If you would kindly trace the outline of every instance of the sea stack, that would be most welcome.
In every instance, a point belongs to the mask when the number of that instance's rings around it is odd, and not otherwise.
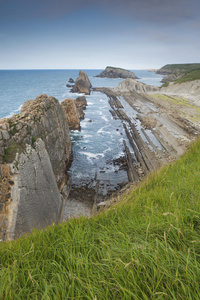
[[[86,73],[82,71],[79,71],[79,76],[76,80],[75,85],[74,85],[72,90],[70,91],[80,93],[84,93],[88,95],[90,94],[90,90],[92,86],[90,82]]]

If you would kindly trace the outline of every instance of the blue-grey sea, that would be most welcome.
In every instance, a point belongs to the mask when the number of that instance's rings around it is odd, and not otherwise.
[[[88,105],[85,111],[85,118],[81,123],[81,131],[72,131],[71,136],[73,147],[74,160],[69,172],[72,179],[72,184],[79,186],[86,185],[90,187],[93,185],[93,180],[96,176],[100,183],[100,188],[102,193],[106,192],[107,188],[111,190],[116,188],[120,183],[124,183],[128,181],[126,172],[118,170],[118,167],[113,165],[112,160],[124,155],[123,139],[127,140],[120,120],[114,120],[109,111],[110,108],[107,96],[99,92],[92,92],[87,98]],[[60,101],[69,98],[77,98],[80,94],[70,93],[70,88],[65,87],[70,77],[75,80],[78,76],[79,70],[0,70],[0,118],[9,117],[20,112],[20,108],[26,100],[33,99],[38,95],[45,94],[55,97]],[[84,70],[87,74],[93,87],[113,87],[118,85],[123,79],[100,78],[94,76],[99,74],[103,70]],[[159,87],[162,76],[154,73],[143,70],[133,70],[141,82]]]

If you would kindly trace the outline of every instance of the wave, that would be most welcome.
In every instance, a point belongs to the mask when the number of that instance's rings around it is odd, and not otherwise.
[[[23,105],[22,103],[17,109],[13,111],[8,115],[3,118],[10,118],[15,114],[17,114],[21,112],[21,109]]]
[[[101,118],[105,121],[108,122],[109,121],[106,116],[102,116]]]

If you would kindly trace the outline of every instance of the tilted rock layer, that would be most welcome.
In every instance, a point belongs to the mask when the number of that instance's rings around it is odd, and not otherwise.
[[[23,106],[20,114],[16,115],[9,119],[4,119],[0,120],[0,158],[1,162],[0,169],[0,185],[1,189],[0,198],[0,239],[11,239],[19,237],[22,233],[31,232],[34,227],[41,228],[59,220],[62,209],[62,191],[66,189],[66,184],[67,178],[66,171],[70,163],[71,153],[71,144],[68,125],[66,119],[65,114],[57,99],[46,95],[42,95],[33,100],[26,101]]]

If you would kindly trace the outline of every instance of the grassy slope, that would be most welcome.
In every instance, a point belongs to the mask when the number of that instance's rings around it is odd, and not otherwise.
[[[177,69],[180,70],[184,70],[182,71],[188,70],[186,71],[191,71],[195,70],[200,69],[200,63],[196,63],[192,64],[168,64],[162,67],[160,70],[165,70],[176,71]]]
[[[182,76],[182,77],[174,81],[174,83],[180,83],[200,79],[200,65],[199,63],[196,63],[192,64],[169,64],[164,66],[159,70],[167,70],[172,71],[178,74],[181,74]],[[162,87],[167,86],[168,86],[168,83],[166,83],[162,85]]]
[[[166,167],[148,177],[140,186],[125,196],[121,203],[109,209],[90,219],[83,218],[75,219],[57,226],[53,226],[42,231],[36,231],[31,235],[13,242],[0,243],[0,299],[200,299],[200,288],[199,284],[200,272],[200,141],[197,141],[182,158],[175,163]]]

